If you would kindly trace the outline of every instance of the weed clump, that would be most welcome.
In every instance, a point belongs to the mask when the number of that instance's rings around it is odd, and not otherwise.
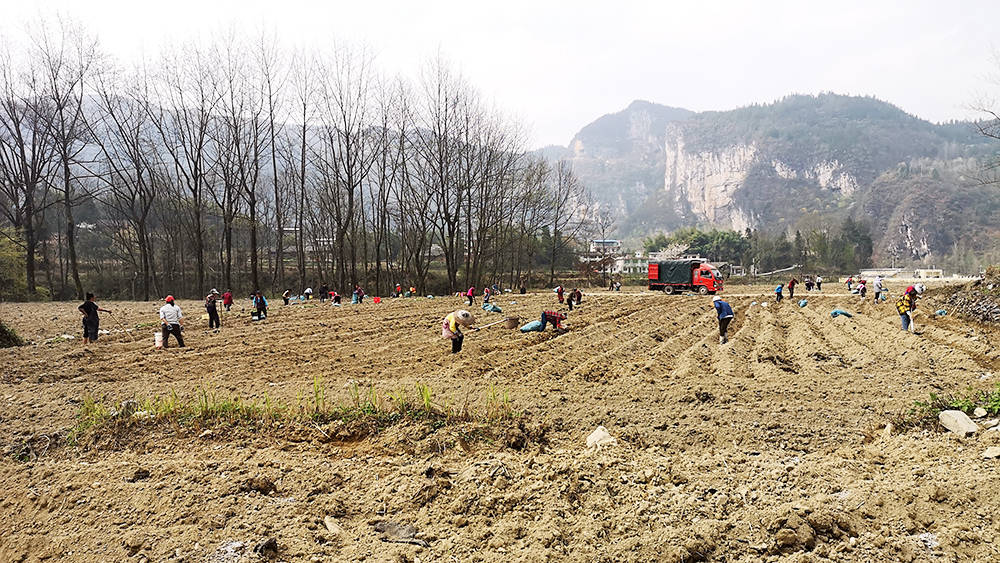
[[[959,410],[971,416],[975,409],[980,407],[985,409],[988,415],[993,416],[1000,415],[1000,382],[994,388],[990,390],[976,390],[971,387],[967,388],[964,393],[957,394],[941,395],[934,393],[929,393],[929,399],[925,401],[916,400],[909,409],[900,413],[890,421],[896,429],[903,431],[913,428],[921,428],[932,429],[937,427],[939,413],[944,410]]]
[[[24,340],[14,331],[15,330],[4,323],[5,322],[0,321],[0,348],[7,348],[20,346],[24,346]]]

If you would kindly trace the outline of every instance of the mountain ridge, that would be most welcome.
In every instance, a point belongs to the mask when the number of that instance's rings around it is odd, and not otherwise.
[[[610,207],[619,214],[618,236],[635,238],[689,226],[706,226],[742,230],[749,228],[787,231],[823,229],[848,216],[867,221],[876,242],[875,259],[897,258],[921,262],[957,253],[956,240],[970,245],[966,252],[990,252],[998,247],[981,234],[995,231],[1000,210],[995,186],[977,192],[969,189],[970,176],[979,164],[995,157],[999,147],[977,134],[971,122],[931,123],[875,97],[825,93],[817,95],[792,94],[768,104],[754,104],[733,110],[696,112],[637,99],[619,112],[607,114],[584,126],[562,153],[601,205]],[[919,219],[926,215],[950,216],[949,205],[971,205],[976,209],[973,224],[958,230]],[[895,173],[904,168],[916,172],[909,175]]]

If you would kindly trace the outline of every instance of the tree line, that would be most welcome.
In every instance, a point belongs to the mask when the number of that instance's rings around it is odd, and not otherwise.
[[[873,243],[869,225],[848,216],[836,229],[814,229],[804,233],[797,230],[790,236],[785,231],[769,232],[758,229],[748,229],[744,232],[717,229],[703,230],[693,227],[680,229],[668,235],[660,234],[644,239],[643,246],[647,252],[676,249],[710,258],[715,261],[745,266],[749,272],[767,272],[799,265],[806,271],[839,272],[853,272],[872,266]]]
[[[371,292],[386,293],[396,282],[422,291],[451,291],[489,281],[514,285],[533,276],[555,277],[556,268],[587,223],[589,195],[566,162],[550,163],[526,151],[525,127],[487,102],[467,80],[440,57],[427,62],[414,80],[384,75],[367,49],[337,44],[325,50],[288,50],[271,37],[222,36],[208,44],[183,43],[130,69],[103,53],[97,39],[73,24],[48,25],[42,22],[0,55],[0,277],[11,280],[2,297],[83,297],[84,291],[146,300],[167,293],[189,296],[204,295],[208,288],[298,290],[324,282],[344,292],[361,283]]]

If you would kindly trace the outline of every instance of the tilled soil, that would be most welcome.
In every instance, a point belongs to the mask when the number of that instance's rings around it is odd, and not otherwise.
[[[218,333],[208,332],[199,302],[182,302],[189,316],[185,349],[152,350],[152,326],[125,334],[105,315],[101,327],[113,331],[87,350],[80,345],[76,304],[2,305],[0,315],[34,345],[0,351],[0,443],[9,452],[0,465],[6,492],[0,501],[0,559],[231,561],[275,557],[279,560],[459,561],[618,560],[651,561],[994,561],[1000,559],[998,460],[983,460],[981,451],[1000,442],[1000,432],[984,431],[966,439],[928,429],[886,434],[885,423],[929,394],[992,388],[1000,378],[1000,351],[992,344],[998,332],[951,317],[918,317],[921,334],[900,333],[892,305],[859,304],[855,296],[810,294],[804,309],[789,301],[762,309],[765,288],[730,291],[737,314],[728,343],[720,346],[710,297],[594,293],[569,315],[570,332],[522,334],[499,325],[466,335],[464,351],[454,357],[440,334],[441,317],[462,305],[457,298],[387,300],[376,306],[272,306],[269,319],[255,324],[234,309]],[[373,384],[382,396],[427,383],[440,403],[481,412],[490,393],[507,392],[524,425],[548,428],[545,439],[517,443],[462,440],[460,426],[401,423],[360,441],[333,443],[309,428],[287,436],[240,430],[201,432],[159,425],[112,446],[44,446],[71,428],[84,396],[110,402],[175,393],[186,401],[207,388],[219,395],[296,404],[320,377],[331,401],[347,402],[353,383]],[[504,316],[476,311],[480,324],[512,314],[525,322],[556,306],[554,295],[503,296]],[[127,325],[155,322],[157,303],[102,303]],[[602,424],[618,442],[598,450],[586,449],[586,437]],[[34,461],[18,461],[8,454],[30,436]],[[856,313],[853,318],[829,316],[835,306]],[[274,489],[246,485],[254,477],[273,483]],[[266,538],[277,539],[274,546],[253,549]],[[77,339],[44,343],[67,332]]]

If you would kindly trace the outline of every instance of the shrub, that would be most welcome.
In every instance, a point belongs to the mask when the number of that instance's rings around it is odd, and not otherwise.
[[[14,330],[1,321],[0,322],[0,348],[6,348],[18,346],[23,346],[24,342]]]

